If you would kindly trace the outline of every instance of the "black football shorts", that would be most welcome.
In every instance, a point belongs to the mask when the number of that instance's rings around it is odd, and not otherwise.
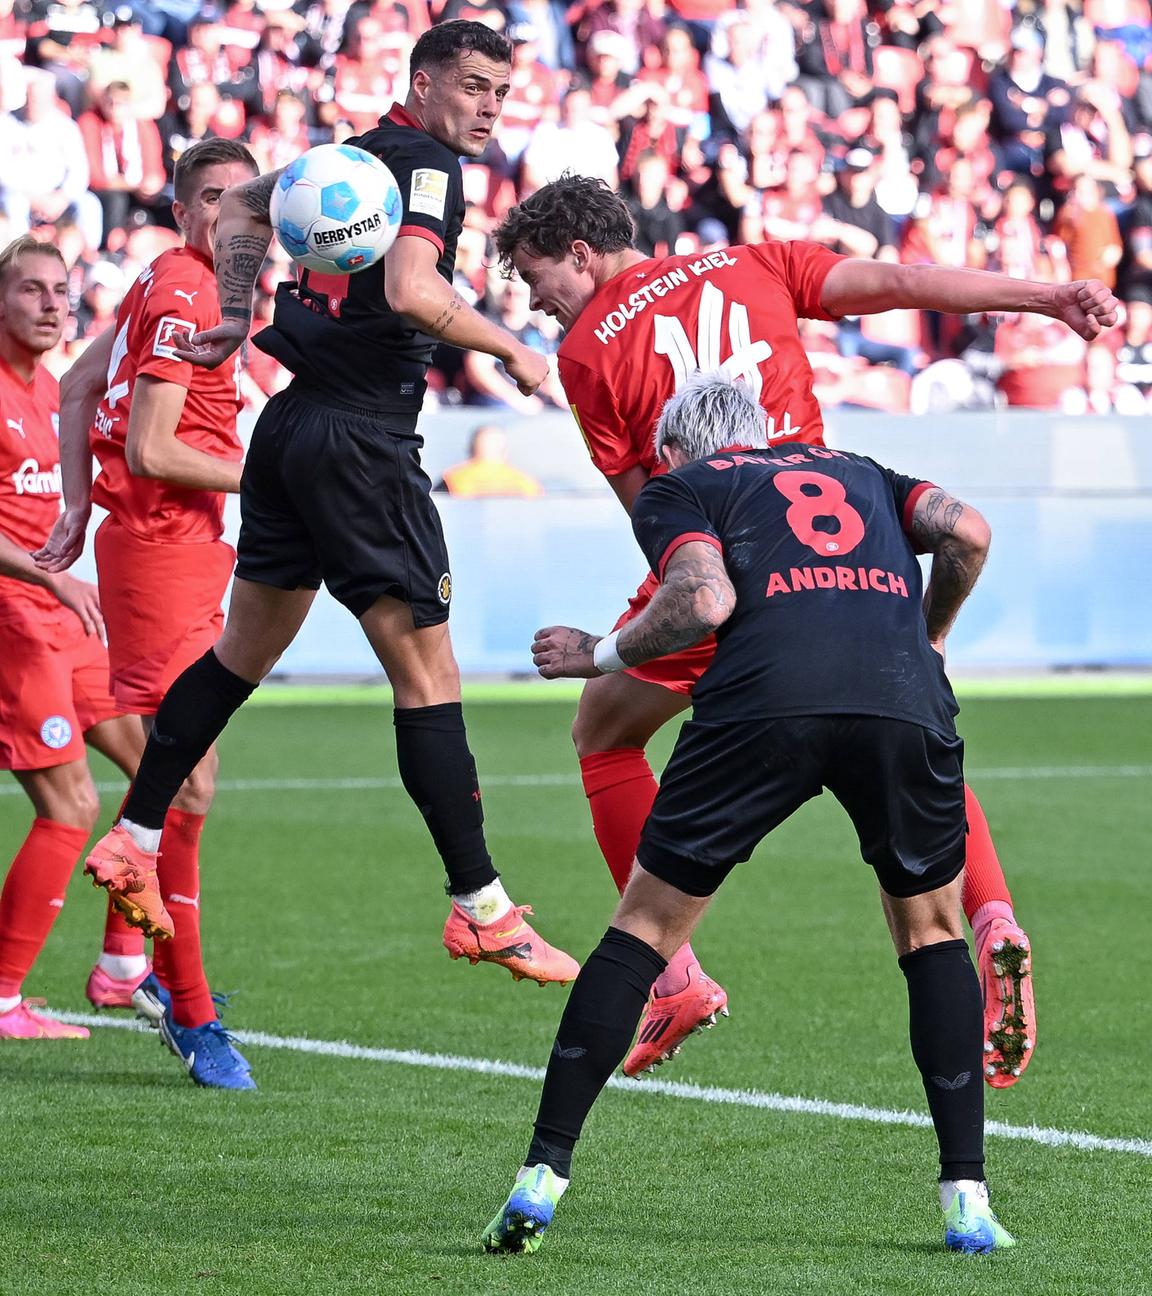
[[[451,590],[448,556],[439,516],[430,497],[430,483],[420,464],[416,414],[382,414],[308,396],[291,387],[270,398],[254,429],[241,483],[241,529],[237,549],[237,577],[283,589],[318,589],[322,581],[334,597],[358,618],[384,594],[410,604],[416,627],[436,625],[448,619]]]
[[[826,787],[847,811],[856,829],[863,859],[874,868],[882,889],[897,898],[929,892],[954,880],[964,865],[966,824],[961,739],[891,718],[841,714],[702,724],[690,720],[683,726],[643,833],[637,856],[642,868],[690,895],[711,896],[736,863],[746,861],[762,839]]]

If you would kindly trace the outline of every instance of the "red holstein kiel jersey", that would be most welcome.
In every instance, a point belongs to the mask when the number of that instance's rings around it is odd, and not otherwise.
[[[609,477],[640,465],[650,473],[659,472],[652,437],[662,406],[693,371],[721,370],[748,383],[767,413],[770,440],[823,444],[822,413],[812,391],[813,375],[796,327],[798,318],[834,318],[819,305],[826,274],[843,258],[810,242],[769,242],[704,253],[643,261],[615,277],[597,292],[569,331],[559,351],[559,373],[595,465]]]

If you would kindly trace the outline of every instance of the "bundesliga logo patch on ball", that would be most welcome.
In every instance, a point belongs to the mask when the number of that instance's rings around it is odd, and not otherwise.
[[[298,265],[313,272],[338,275],[359,272],[378,262],[394,243],[403,215],[403,201],[391,171],[378,157],[352,145],[320,145],[309,150],[284,170],[273,191],[270,206],[271,223],[282,246]]]

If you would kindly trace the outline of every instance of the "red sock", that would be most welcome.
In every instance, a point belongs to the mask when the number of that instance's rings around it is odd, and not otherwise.
[[[966,838],[966,857],[962,896],[962,904],[969,922],[981,907],[990,902],[1001,902],[1011,907],[1012,899],[993,844],[985,816],[973,792],[965,785],[965,796],[968,831]]]
[[[140,930],[129,926],[125,918],[115,906],[109,901],[107,910],[102,951],[106,954],[116,956],[138,956],[146,953],[146,938]]]
[[[618,890],[622,893],[631,873],[642,830],[658,790],[658,784],[641,748],[624,748],[594,753],[580,759],[583,786],[589,801],[595,836]],[[697,959],[687,942],[676,954],[654,986],[656,996],[666,996],[683,990],[688,985],[688,966]]]
[[[594,834],[618,890],[622,893],[631,873],[643,826],[649,814],[659,787],[641,748],[624,748],[594,753],[580,759],[581,774],[592,817]]]
[[[36,960],[61,909],[70,877],[89,836],[87,829],[38,817],[11,865],[0,896],[0,996],[7,998],[19,994],[24,980]]]
[[[172,995],[172,1015],[177,1024],[186,1027],[199,1027],[216,1019],[216,1011],[204,973],[201,955],[199,903],[199,843],[205,817],[170,809],[165,819],[157,870],[161,894],[174,922],[175,934],[171,939],[154,942],[153,957],[156,974]]]

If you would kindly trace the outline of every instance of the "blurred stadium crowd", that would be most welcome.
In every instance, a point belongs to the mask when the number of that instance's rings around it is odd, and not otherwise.
[[[1097,276],[1116,288],[1127,309],[1123,325],[1092,346],[1042,317],[953,319],[907,313],[802,327],[825,405],[920,411],[1012,407],[1143,414],[1152,408],[1152,14],[1145,0],[745,0],[475,0],[46,0],[0,0],[0,243],[32,228],[54,238],[72,270],[76,324],[52,364],[56,372],[112,320],[120,298],[140,268],[177,240],[168,208],[174,163],[190,144],[214,135],[247,140],[263,170],[280,167],[309,146],[357,134],[406,93],[407,52],[431,21],[469,17],[505,31],[515,46],[511,89],[489,153],[464,167],[469,208],[458,261],[458,288],[529,343],[553,352],[559,340],[552,322],[529,311],[526,288],[493,272],[489,233],[509,205],[565,170],[602,176],[627,194],[645,251],[682,253],[766,238],[812,238],[851,255],[986,268],[1042,281]],[[565,403],[558,382],[525,399],[490,357],[442,348],[432,375],[436,400],[523,413]],[[251,349],[247,394],[255,405],[288,379],[274,361]],[[255,327],[270,319],[270,290],[289,270],[283,256],[266,266]]]

